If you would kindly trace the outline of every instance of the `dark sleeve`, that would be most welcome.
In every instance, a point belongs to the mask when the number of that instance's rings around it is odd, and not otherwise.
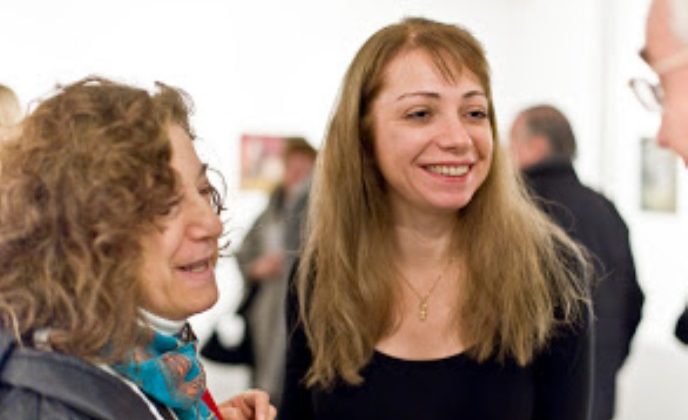
[[[688,345],[688,305],[684,311],[679,318],[675,329],[675,333],[676,337],[684,343]]]
[[[7,389],[0,387],[0,420],[32,419],[35,420],[89,420],[94,418],[94,417],[58,400],[47,398],[33,392],[21,388]],[[101,418],[111,418],[109,417],[98,417]]]
[[[630,250],[630,245],[627,246],[627,256],[628,260],[627,269],[627,285],[628,283],[626,299],[629,303],[627,316],[626,319],[627,323],[628,341],[630,342],[636,331],[641,319],[643,306],[645,297],[643,292],[638,283],[632,254]]]
[[[307,189],[298,196],[292,208],[287,213],[285,217],[285,249],[288,255],[292,256],[293,260],[297,258],[297,255],[301,248],[304,238],[304,228],[309,199],[309,194]]]
[[[610,280],[618,283],[608,294],[616,292],[617,297],[606,296],[611,301],[620,303],[616,304],[624,311],[621,315],[623,324],[620,329],[625,335],[622,342],[623,348],[622,358],[618,367],[619,368],[627,356],[630,350],[630,344],[640,322],[642,314],[642,309],[644,302],[644,295],[637,279],[634,261],[629,238],[629,231],[621,216],[611,202],[607,202],[611,213],[619,226],[619,246],[611,248],[613,259],[609,264],[613,264],[612,268],[620,272],[612,274]]]
[[[592,373],[592,359],[593,331],[590,323],[591,315],[591,310],[586,304],[580,321],[575,325],[560,328],[543,353],[538,356],[535,362],[536,390],[535,413],[535,420],[590,420]]]
[[[287,353],[285,379],[281,401],[283,401],[278,414],[279,420],[309,420],[314,419],[311,396],[310,392],[302,382],[311,363],[311,354],[307,342],[306,336],[299,319],[298,299],[295,286],[296,271],[299,264],[298,259],[294,264],[289,279],[289,290],[287,300],[288,345]]]

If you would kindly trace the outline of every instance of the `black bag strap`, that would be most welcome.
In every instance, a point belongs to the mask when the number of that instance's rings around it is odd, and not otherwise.
[[[0,350],[3,362],[0,377],[0,383],[26,389],[74,408],[96,419],[113,420],[126,418],[130,420],[139,419],[155,419],[144,400],[120,380],[110,374],[71,356],[25,348],[15,347],[14,340],[7,339],[8,335],[0,333]]]

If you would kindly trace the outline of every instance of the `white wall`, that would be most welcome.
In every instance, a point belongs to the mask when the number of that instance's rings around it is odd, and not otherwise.
[[[202,141],[199,145],[214,165],[222,169],[229,183],[230,235],[238,241],[266,200],[261,194],[238,192],[238,140],[241,133],[302,134],[319,145],[343,74],[356,49],[375,30],[406,15],[419,15],[464,24],[484,43],[492,65],[496,108],[503,129],[520,108],[538,102],[551,102],[561,107],[570,117],[579,140],[580,156],[577,166],[582,179],[613,197],[631,227],[640,278],[647,296],[644,318],[632,359],[623,374],[620,418],[629,420],[647,418],[684,419],[688,410],[664,375],[688,379],[688,350],[679,347],[671,335],[672,325],[687,294],[688,261],[680,256],[688,229],[684,209],[677,215],[648,214],[639,210],[639,137],[653,134],[657,120],[640,109],[624,83],[635,74],[650,74],[634,54],[642,43],[642,28],[647,0],[494,0],[478,2],[463,0],[292,0],[216,1],[162,0],[105,2],[80,0],[42,1],[28,0],[0,3],[0,37],[3,41],[0,81],[13,87],[25,103],[50,91],[55,82],[65,83],[93,73],[148,86],[156,79],[185,88],[195,99],[197,113],[194,122]],[[202,336],[217,312],[235,306],[240,282],[231,260],[219,269],[224,293],[216,310],[196,320]],[[663,360],[666,369],[648,373],[650,360]],[[685,207],[685,171],[680,170],[681,208]],[[641,388],[636,384],[649,382],[651,388]]]

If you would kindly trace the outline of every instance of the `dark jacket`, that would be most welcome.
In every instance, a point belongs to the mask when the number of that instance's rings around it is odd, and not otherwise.
[[[684,311],[679,318],[676,325],[675,330],[675,334],[678,339],[685,344],[688,344],[688,305]]]
[[[593,420],[608,420],[613,417],[614,409],[616,375],[630,351],[630,344],[640,320],[644,296],[637,281],[627,227],[613,204],[602,195],[581,184],[570,162],[551,161],[530,168],[524,172],[524,178],[539,205],[575,240],[587,248],[592,256],[596,272],[596,280],[592,287],[592,297],[595,316],[595,351],[593,401]]]
[[[67,420],[92,419],[115,420],[119,419],[136,420],[146,420],[155,418],[142,398],[138,395],[122,381],[95,366],[73,357],[62,354],[18,347],[10,335],[0,330],[0,420]]]

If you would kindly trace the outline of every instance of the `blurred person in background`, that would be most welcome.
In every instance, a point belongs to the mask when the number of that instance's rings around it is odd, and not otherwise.
[[[518,181],[498,140],[488,64],[481,44],[462,27],[420,18],[409,18],[376,31],[360,48],[348,69],[318,158],[308,216],[306,241],[288,301],[289,337],[286,378],[280,414],[282,420],[462,419],[467,420],[585,420],[589,418],[592,342],[586,286],[588,265],[581,249],[533,203]]]
[[[249,391],[217,406],[206,388],[204,370],[197,357],[196,340],[186,319],[212,306],[219,297],[214,272],[223,226],[219,218],[220,199],[195,151],[189,121],[189,100],[181,91],[158,83],[157,93],[91,77],[62,88],[38,105],[22,124],[21,134],[6,141],[0,151],[0,418],[5,419],[249,419],[271,419],[276,415],[264,392]]]
[[[249,231],[236,255],[239,268],[244,279],[244,297],[237,311],[245,320],[246,327],[244,340],[238,346],[232,341],[222,337],[233,337],[232,331],[222,331],[226,328],[235,327],[236,323],[219,321],[215,331],[202,350],[202,354],[212,360],[229,363],[246,363],[252,366],[252,386],[268,391],[272,402],[277,406],[282,392],[286,347],[285,299],[287,292],[287,274],[302,243],[302,231],[312,172],[317,152],[305,139],[298,137],[286,138],[282,156],[283,166],[283,179],[270,195],[268,206],[258,217]]]
[[[574,133],[568,120],[561,111],[550,105],[537,105],[524,110],[515,118],[510,131],[510,152],[515,165],[520,169],[527,186],[542,209],[575,240],[585,247],[591,255],[595,268],[595,279],[591,285],[594,316],[595,344],[593,402],[593,420],[611,420],[614,416],[616,377],[630,351],[631,342],[640,321],[644,296],[637,281],[627,226],[613,204],[602,195],[585,186],[579,180],[572,163],[577,149]]]
[[[21,121],[22,113],[20,103],[14,91],[5,85],[0,84],[0,141],[11,136],[17,130],[19,122]]]
[[[661,112],[661,123],[656,137],[659,145],[673,149],[688,167],[688,0],[653,0],[650,7],[646,24],[645,45],[639,55],[659,77],[659,83],[653,83],[643,79],[632,79],[631,85],[642,105],[648,110]],[[676,324],[675,335],[684,343],[688,344],[688,304]]]

